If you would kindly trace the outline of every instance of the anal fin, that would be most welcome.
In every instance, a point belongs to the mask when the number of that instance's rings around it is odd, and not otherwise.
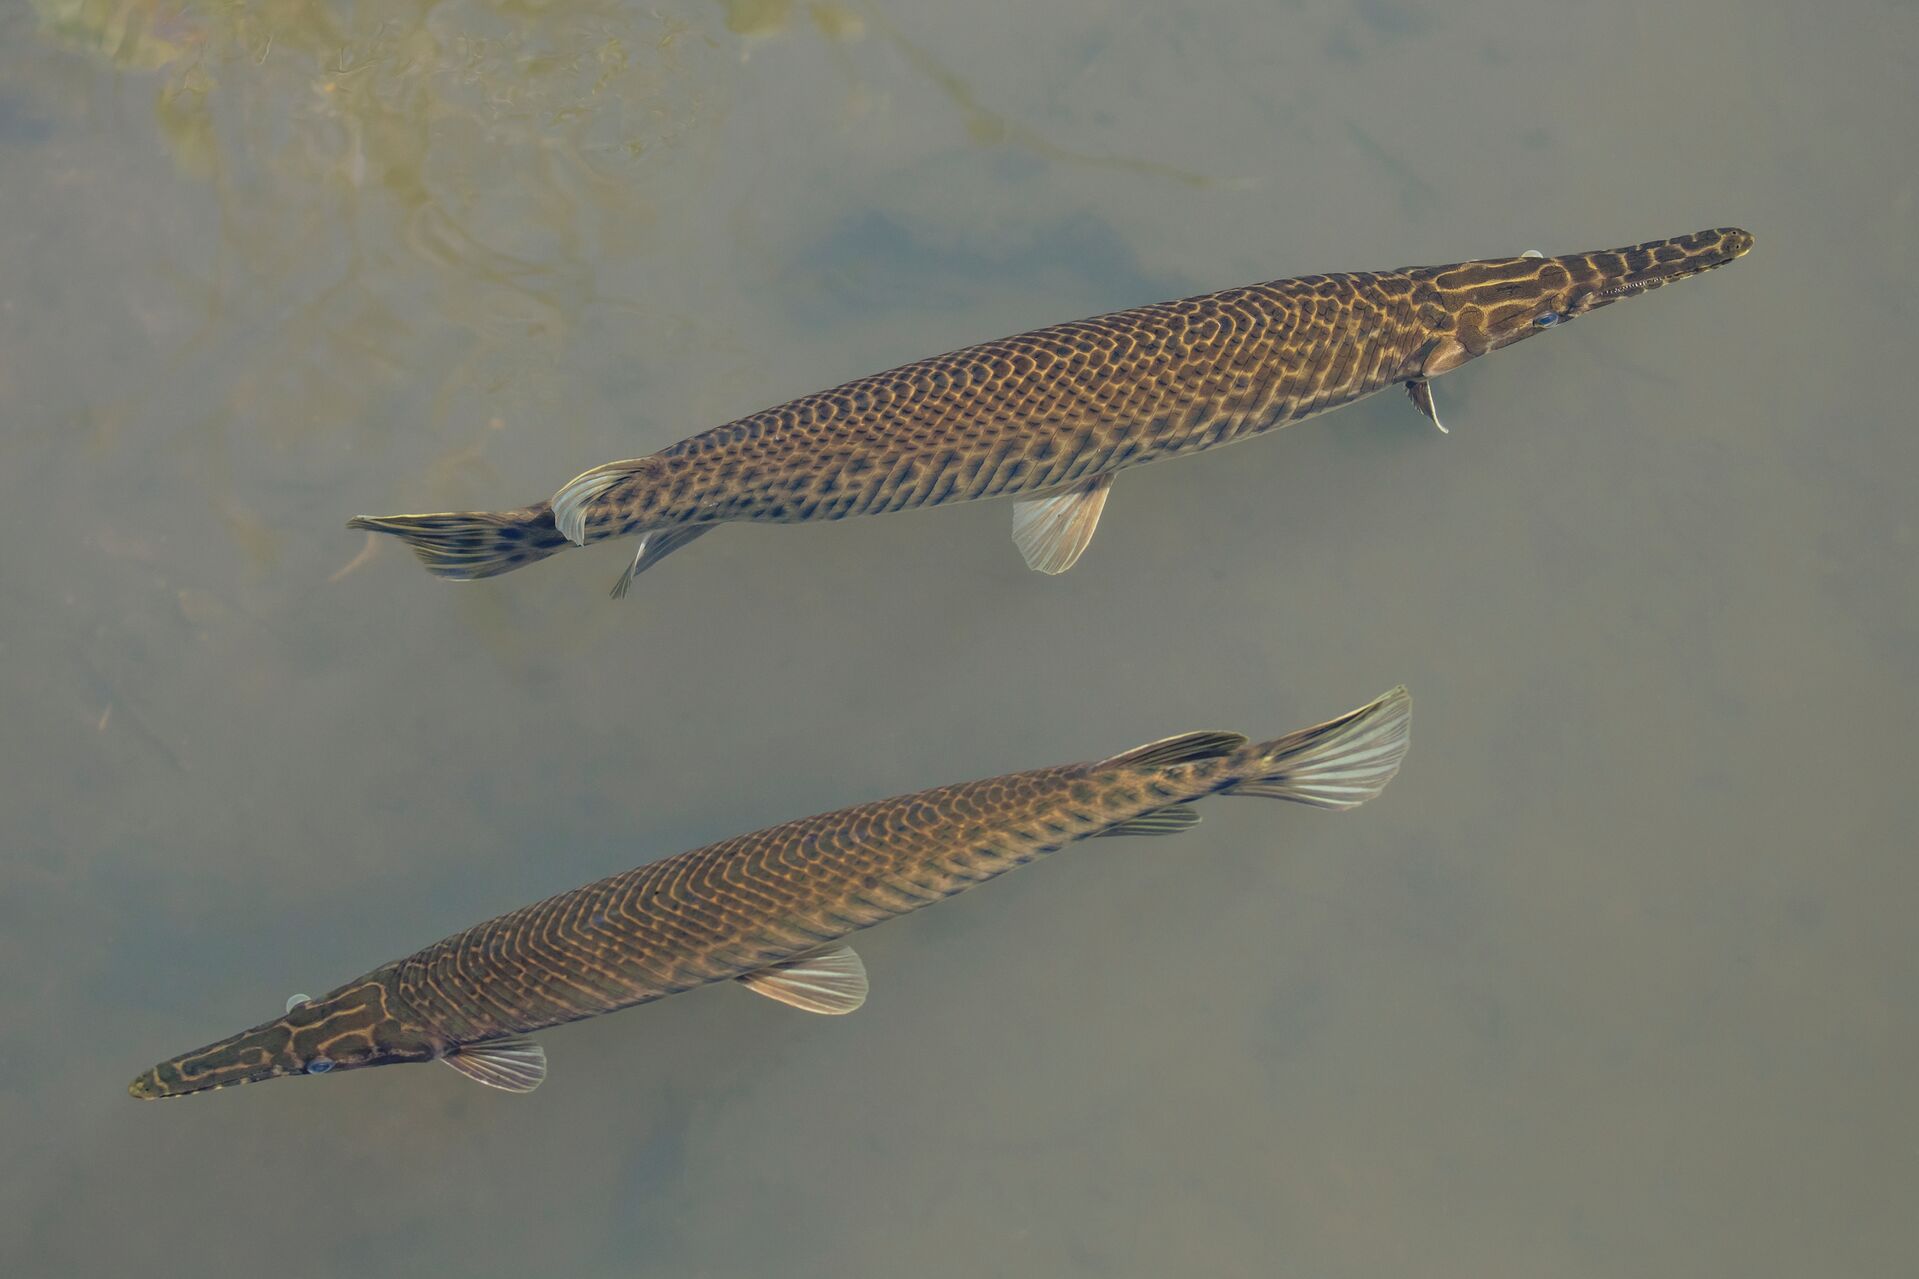
[[[840,943],[821,948],[737,978],[747,989],[805,1011],[829,1015],[842,1015],[858,1010],[868,995],[868,980],[862,959],[850,946]]]
[[[1449,430],[1441,422],[1437,413],[1430,382],[1423,379],[1413,379],[1405,383],[1409,397],[1416,408],[1431,421],[1441,433],[1450,434]]]
[[[511,1038],[461,1046],[457,1052],[440,1059],[447,1065],[479,1083],[511,1093],[530,1093],[545,1079],[547,1068],[546,1055],[542,1046],[528,1038]]]
[[[1192,808],[1182,804],[1156,809],[1110,827],[1099,833],[1099,837],[1114,836],[1161,836],[1181,833],[1200,822],[1201,814]]]
[[[1015,501],[1013,515],[1013,538],[1029,567],[1044,574],[1060,574],[1071,568],[1089,544],[1096,530],[1111,483],[1111,475],[1101,475],[1042,497],[1025,498]]]
[[[610,592],[611,598],[620,599],[625,597],[634,577],[652,567],[669,554],[717,527],[713,522],[650,530],[642,536],[633,560],[617,580]]]

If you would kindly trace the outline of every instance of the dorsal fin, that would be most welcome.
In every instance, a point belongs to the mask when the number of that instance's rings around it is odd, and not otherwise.
[[[588,507],[621,482],[656,469],[659,464],[656,458],[649,456],[604,464],[575,477],[559,490],[552,499],[552,516],[555,527],[570,541],[579,545],[587,544]]]
[[[1243,734],[1216,731],[1197,731],[1166,738],[1145,744],[1099,762],[1095,767],[1105,768],[1120,767],[1152,768],[1225,756],[1244,746],[1248,740]]]

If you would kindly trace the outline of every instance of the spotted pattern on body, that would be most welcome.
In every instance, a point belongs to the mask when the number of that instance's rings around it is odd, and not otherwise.
[[[874,924],[934,903],[1089,836],[1126,832],[1129,823],[1224,792],[1283,798],[1330,808],[1354,807],[1384,787],[1405,748],[1409,698],[1399,689],[1352,713],[1272,741],[1250,744],[1238,734],[1190,734],[1090,764],[1057,766],[935,788],[786,823],[663,859],[475,925],[246,1032],[156,1065],[129,1086],[136,1098],[170,1097],[259,1079],[448,1058],[531,1031],[652,1001],[705,984],[764,972]],[[1157,834],[1184,826],[1163,819]]]
[[[650,455],[593,468],[563,488],[553,501],[511,511],[358,518],[353,525],[401,536],[440,577],[474,578],[505,572],[570,545],[729,522],[790,523],[840,519],[978,499],[1054,495],[1121,470],[1245,440],[1403,383],[1435,421],[1425,382],[1473,359],[1603,306],[1728,263],[1751,249],[1750,233],[1722,228],[1618,249],[1555,257],[1523,256],[1390,271],[1308,276],[1236,288],[1049,327],[936,356],[793,400],[680,441]],[[676,538],[641,551],[637,572],[688,539]]]

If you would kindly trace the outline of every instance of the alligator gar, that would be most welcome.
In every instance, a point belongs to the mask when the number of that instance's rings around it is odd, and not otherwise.
[[[432,573],[452,580],[492,577],[578,545],[637,535],[639,548],[612,592],[623,596],[634,576],[724,522],[787,523],[830,520],[980,499],[1012,497],[1014,540],[1032,569],[1065,572],[1088,547],[1118,471],[1251,438],[1401,384],[1422,413],[1439,425],[1429,379],[1583,314],[1728,263],[1750,251],[1754,237],[1739,228],[1720,228],[1619,249],[1550,257],[1535,253],[1431,267],[1298,277],[1131,309],[973,346],[817,392],[687,438],[647,456],[598,466],[569,481],[551,500],[514,510],[356,517],[349,526],[399,536]]]
[[[1063,765],[930,789],[790,822],[669,857],[489,920],[360,977],[315,1000],[296,995],[281,1017],[153,1067],[129,1084],[136,1099],[164,1098],[284,1076],[319,1074],[386,1064],[439,1060],[487,1086],[524,1093],[546,1075],[545,1051],[527,1033],[728,980],[805,1011],[850,1013],[866,1000],[867,974],[846,935],[966,890],[1075,841],[1101,836],[1177,834],[1200,820],[1192,803],[1216,795],[1269,797],[1340,811],[1377,796],[1397,770],[1408,744],[1410,700],[1403,687],[1334,720],[1259,744],[1235,733],[1199,732],[1163,739],[1093,763]]]

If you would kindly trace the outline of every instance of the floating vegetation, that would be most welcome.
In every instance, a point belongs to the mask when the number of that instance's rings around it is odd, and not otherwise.
[[[871,12],[824,0],[719,0],[656,10],[620,0],[400,0],[383,6],[312,0],[35,0],[42,40],[116,70],[129,96],[150,85],[156,133],[185,182],[172,211],[188,225],[147,267],[189,320],[120,401],[104,405],[108,421],[155,421],[169,405],[197,417],[180,443],[216,510],[256,509],[290,522],[297,514],[258,488],[260,447],[305,450],[304,467],[275,465],[268,479],[300,492],[317,465],[340,466],[342,437],[391,454],[393,484],[431,505],[468,506],[495,498],[494,458],[517,443],[513,430],[578,414],[579,339],[597,308],[615,307],[625,341],[670,323],[651,288],[668,265],[657,258],[677,224],[661,208],[700,207],[699,184],[727,170],[717,126],[744,80],[740,51],[750,38],[825,42],[850,78],[867,62],[910,68],[936,115],[957,108],[969,143],[1193,185],[1204,177],[1152,161],[1066,148],[986,103],[943,61]],[[246,561],[264,570],[294,543],[290,528],[227,522],[227,532]],[[132,427],[106,433],[115,448],[138,437]]]
[[[181,386],[211,378],[200,465],[217,497],[242,479],[230,441],[241,436],[291,442],[340,432],[385,431],[399,413],[448,424],[449,476],[469,475],[497,417],[528,421],[562,400],[565,345],[622,267],[651,251],[658,190],[685,188],[687,176],[662,181],[658,168],[718,114],[712,99],[727,90],[702,72],[717,46],[675,14],[618,0],[404,0],[375,6],[320,0],[34,0],[42,40],[151,83],[155,127],[177,170],[200,180],[216,209],[194,212],[207,250],[154,266],[205,321],[198,340],[170,354],[155,376]],[[240,538],[257,560],[260,539]]]
[[[619,164],[680,137],[704,117],[680,53],[708,45],[685,21],[613,0],[527,5],[506,2],[413,0],[361,7],[328,0],[164,4],[154,0],[34,0],[44,39],[96,55],[125,70],[162,71],[161,100],[179,125],[235,140],[275,133],[284,162],[319,160],[315,168],[359,185],[414,171],[428,149],[417,139],[424,126],[453,131],[448,144],[476,134],[494,147],[539,149],[616,173]],[[225,117],[258,111],[251,135]]]
[[[744,36],[762,36],[779,34],[786,30],[791,18],[792,0],[720,0],[726,29],[734,34]]]

